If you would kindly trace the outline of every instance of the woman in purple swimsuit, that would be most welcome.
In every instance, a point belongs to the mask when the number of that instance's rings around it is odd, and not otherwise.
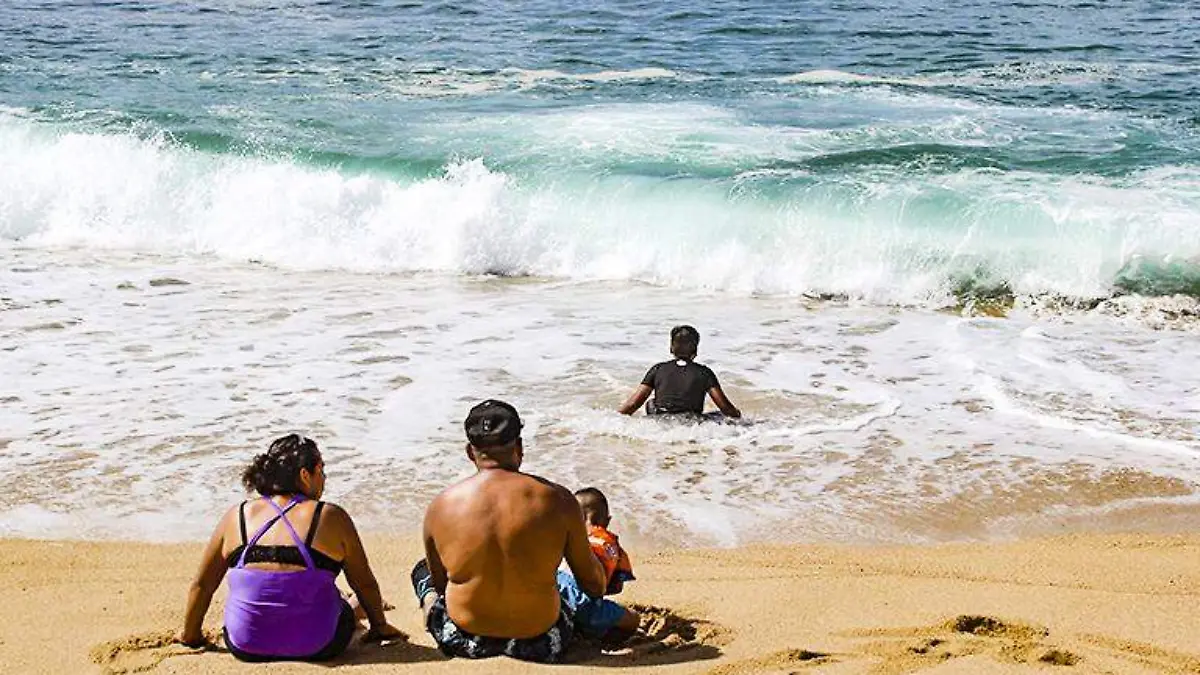
[[[214,593],[227,574],[230,588],[225,610],[224,639],[233,656],[245,661],[295,660],[326,660],[337,656],[346,648],[357,624],[354,609],[340,596],[334,581],[342,570],[370,624],[365,640],[400,639],[406,636],[387,622],[379,587],[351,518],[338,506],[319,501],[325,486],[324,464],[316,442],[296,434],[279,438],[244,471],[243,481],[248,490],[257,491],[263,498],[241,503],[224,514],[205,550],[199,571],[190,589],[184,626],[178,641],[195,647],[205,643],[201,625]]]

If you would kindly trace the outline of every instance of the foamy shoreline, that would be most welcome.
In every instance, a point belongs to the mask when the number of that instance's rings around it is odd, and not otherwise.
[[[759,541],[929,542],[1007,538],[1093,529],[1154,530],[1154,520],[1125,518],[1124,511],[1192,504],[1200,493],[1196,362],[1177,357],[1200,350],[1200,333],[1152,328],[1091,313],[1040,317],[1020,308],[1005,318],[969,317],[919,309],[689,291],[617,282],[579,284],[526,279],[301,272],[196,258],[60,249],[19,250],[0,246],[0,445],[5,455],[0,478],[15,488],[0,496],[0,535],[148,539],[202,538],[218,513],[243,496],[237,484],[242,466],[273,437],[298,430],[317,440],[328,458],[329,494],[370,531],[402,535],[395,524],[415,522],[438,491],[471,471],[462,453],[462,419],[468,402],[491,396],[512,401],[526,418],[527,470],[568,486],[596,485],[611,496],[622,532],[648,546],[730,546]],[[747,424],[690,426],[618,415],[613,410],[665,351],[666,331],[675,322],[690,322],[702,331],[701,355],[748,418]],[[89,494],[87,519],[80,516],[80,493]]]

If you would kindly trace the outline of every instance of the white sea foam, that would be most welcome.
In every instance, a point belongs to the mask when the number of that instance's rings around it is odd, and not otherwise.
[[[653,67],[645,67],[626,70],[609,70],[593,72],[571,73],[550,69],[535,70],[519,69],[506,69],[501,71],[501,75],[511,75],[527,85],[536,83],[560,81],[595,82],[609,82],[629,80],[640,80],[671,79],[679,77],[679,73],[669,69]]]
[[[314,64],[301,67],[281,67],[263,71],[249,69],[232,69],[221,72],[206,71],[199,76],[206,81],[237,80],[271,84],[287,81],[321,83],[340,89],[358,90],[361,97],[396,96],[414,99],[481,96],[503,91],[520,91],[539,88],[578,89],[604,84],[638,83],[661,80],[702,81],[703,76],[654,67],[576,72],[547,69],[506,68],[496,71],[475,71],[437,66],[409,68],[398,68],[387,59],[371,65],[364,65],[351,72],[339,66]]]
[[[1200,349],[1199,333],[1156,331],[1083,314],[1067,324],[1018,314],[1007,320],[970,319],[930,312],[669,289],[623,283],[570,283],[431,275],[360,275],[236,264],[205,258],[0,246],[0,450],[0,480],[19,488],[0,494],[0,533],[11,535],[180,539],[202,537],[220,512],[241,496],[236,479],[243,464],[273,436],[299,429],[320,441],[328,461],[329,498],[348,507],[365,529],[408,533],[435,492],[468,473],[460,422],[471,402],[490,396],[511,399],[526,415],[527,469],[572,486],[597,485],[610,494],[621,530],[635,540],[674,544],[729,544],[758,540],[832,539],[917,540],[990,536],[1054,508],[1066,518],[1102,503],[1180,499],[1200,469],[1200,374],[1192,361],[1175,358]],[[703,332],[701,356],[749,418],[741,425],[685,425],[617,415],[613,409],[663,354],[669,325],[694,322]],[[948,529],[938,514],[967,496],[982,515],[958,514]],[[1124,487],[1107,501],[1088,490],[1115,474]],[[88,517],[79,512],[81,492],[87,494]]]
[[[1130,259],[1200,258],[1200,175],[1188,168],[1165,168],[1126,178],[1107,179],[967,169],[929,175],[886,166],[825,178],[790,169],[795,184],[759,183],[763,174],[745,174],[731,182],[631,175],[571,175],[565,156],[586,170],[591,162],[665,158],[682,149],[697,154],[692,164],[744,161],[773,146],[778,153],[820,157],[859,141],[822,132],[800,133],[741,125],[730,112],[686,105],[674,110],[628,108],[576,111],[525,119],[524,152],[556,159],[525,174],[501,173],[477,158],[449,164],[442,175],[419,180],[344,173],[269,158],[205,154],[156,138],[63,132],[12,118],[0,121],[0,140],[7,149],[0,170],[0,237],[26,245],[125,248],[264,261],[291,268],[410,272],[493,273],[584,280],[630,280],[678,287],[723,289],[746,293],[835,293],[885,302],[944,302],[956,275],[985,274],[984,281],[1005,282],[1018,293],[1091,297],[1108,295],[1113,277]],[[689,122],[704,141],[690,150],[683,130]],[[471,131],[448,121],[443,133]],[[495,138],[498,130],[490,126],[473,132]]]
[[[842,83],[893,84],[911,84],[914,80],[907,78],[874,76],[843,71],[826,69],[807,71],[779,77],[775,81],[786,84],[838,84]]]
[[[836,70],[812,70],[774,78],[777,83],[819,85],[823,84],[890,85],[917,88],[966,87],[989,89],[1018,89],[1056,86],[1065,87],[1080,87],[1133,78],[1192,72],[1191,67],[1157,63],[1107,63],[1072,61],[1034,61],[1007,63],[960,70],[905,76],[867,74]]]
[[[458,96],[476,96],[507,90],[525,90],[542,87],[580,88],[597,84],[646,81],[683,78],[680,74],[664,68],[646,67],[626,70],[612,70],[572,73],[551,69],[528,69],[508,68],[492,73],[483,73],[448,70],[431,73],[415,72],[375,72],[368,75],[372,81],[387,91],[415,98]],[[685,79],[693,80],[700,79],[692,76]]]

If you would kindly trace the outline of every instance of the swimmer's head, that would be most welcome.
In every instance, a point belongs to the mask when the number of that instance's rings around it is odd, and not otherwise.
[[[579,490],[574,493],[582,511],[586,522],[590,526],[594,525],[602,527],[607,527],[611,519],[607,500],[605,496],[598,488],[588,487]]]
[[[679,325],[671,330],[671,353],[675,358],[687,361],[694,360],[698,352],[698,345],[700,338],[698,331],[690,325]]]

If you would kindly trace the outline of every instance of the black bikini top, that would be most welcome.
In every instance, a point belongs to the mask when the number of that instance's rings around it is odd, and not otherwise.
[[[254,545],[246,554],[245,563],[275,563],[305,567],[306,564],[298,547],[283,545]],[[324,502],[317,501],[305,541],[305,545],[313,561],[315,567],[339,574],[343,568],[343,562],[334,559],[312,547],[312,541],[317,530]],[[239,520],[242,544],[233,550],[226,558],[227,567],[231,569],[236,567],[247,541],[247,532],[244,508],[247,502],[243,502],[239,508]]]

